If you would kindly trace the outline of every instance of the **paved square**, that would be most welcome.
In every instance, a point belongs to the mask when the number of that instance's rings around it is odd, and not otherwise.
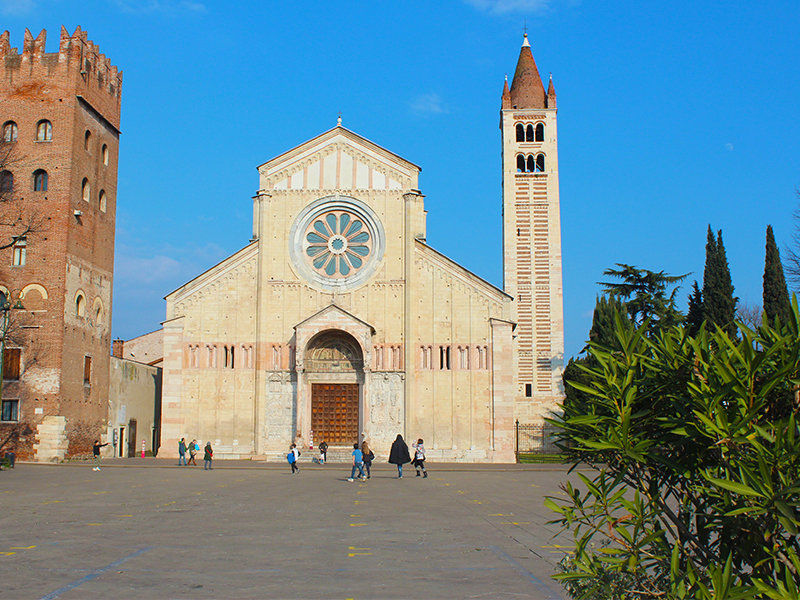
[[[0,597],[9,599],[202,598],[531,598],[536,599],[567,598],[560,585],[549,577],[572,537],[552,538],[558,529],[545,523],[553,516],[543,505],[544,495],[558,494],[558,483],[567,479],[565,468],[558,466],[429,465],[430,478],[416,478],[409,465],[401,481],[391,465],[377,465],[370,481],[348,483],[348,465],[302,463],[298,475],[289,475],[289,466],[239,461],[216,461],[212,472],[199,467],[179,467],[160,459],[106,460],[101,472],[93,472],[91,464],[47,465],[18,464],[16,469],[0,473],[2,520]]]

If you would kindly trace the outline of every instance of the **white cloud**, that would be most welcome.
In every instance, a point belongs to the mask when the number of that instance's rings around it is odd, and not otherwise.
[[[0,0],[0,14],[7,16],[23,16],[32,13],[36,6],[33,0]]]
[[[413,112],[420,114],[446,114],[448,111],[441,98],[437,93],[429,93],[419,95],[411,101],[410,106]]]
[[[733,151],[734,149],[734,145],[731,143],[726,143],[724,147],[725,147],[725,149],[729,151]]]
[[[494,14],[504,14],[521,13],[542,12],[549,8],[550,0],[463,0],[468,4],[482,11]]]
[[[148,285],[158,282],[171,281],[185,272],[185,266],[180,262],[168,256],[159,255],[151,258],[124,256],[118,256],[115,267],[115,279],[128,285]]]

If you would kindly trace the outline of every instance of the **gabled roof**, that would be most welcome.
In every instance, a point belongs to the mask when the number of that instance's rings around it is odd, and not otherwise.
[[[411,162],[338,124],[331,129],[285,152],[262,164],[257,168],[260,172],[280,169],[283,165],[306,152],[313,147],[321,145],[339,135],[357,145],[363,145],[388,160],[410,171],[421,172],[421,167]]]
[[[333,312],[337,312],[349,319],[356,322],[361,325],[370,329],[370,330],[373,335],[376,331],[374,327],[368,323],[362,320],[345,310],[334,304],[331,304],[305,319],[294,326],[295,330],[312,321],[322,318],[328,313]]]

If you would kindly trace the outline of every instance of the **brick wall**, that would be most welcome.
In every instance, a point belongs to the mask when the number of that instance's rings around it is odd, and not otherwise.
[[[70,36],[62,27],[58,53],[45,53],[46,31],[35,38],[26,30],[21,53],[11,46],[8,31],[0,37],[0,125],[13,120],[18,132],[14,150],[16,159],[8,169],[14,173],[14,194],[23,210],[40,218],[42,229],[28,237],[26,262],[21,266],[12,266],[12,249],[0,250],[0,285],[26,306],[24,311],[12,311],[12,346],[22,347],[22,372],[18,382],[4,382],[3,399],[19,399],[19,423],[0,423],[0,443],[16,448],[21,458],[55,459],[88,454],[94,439],[102,439],[106,431],[109,378],[109,360],[120,113],[121,74],[79,28]],[[37,124],[46,118],[52,125],[51,140],[37,140]],[[34,191],[34,171],[46,170],[48,181],[47,191]]]

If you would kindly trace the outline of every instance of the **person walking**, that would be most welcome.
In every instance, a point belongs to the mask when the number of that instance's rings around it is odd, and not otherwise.
[[[412,443],[412,446],[415,450],[415,455],[413,463],[416,471],[416,476],[420,477],[420,468],[424,478],[428,477],[424,462],[425,460],[425,451],[423,439],[419,438],[416,443]]]
[[[179,442],[178,448],[179,454],[179,459],[178,466],[186,466],[186,454],[187,446],[186,448],[185,438],[181,438]]]
[[[209,440],[206,445],[204,449],[204,470],[212,470],[213,450]]]
[[[193,439],[188,448],[189,454],[189,459],[186,465],[191,464],[197,467],[195,458],[197,453],[199,449],[196,439]]]
[[[369,479],[371,478],[371,471],[372,461],[374,460],[375,456],[369,447],[368,443],[366,441],[362,442],[361,450],[363,456],[364,468],[366,472],[366,478]]]
[[[398,434],[396,439],[391,446],[389,458],[389,463],[397,465],[398,473],[398,478],[402,478],[403,464],[411,462],[411,460],[407,444],[405,443],[401,434]]]
[[[93,458],[94,464],[93,471],[100,471],[100,464],[101,458],[100,454],[101,448],[108,445],[109,443],[101,444],[96,439],[93,445]]]
[[[352,483],[357,469],[359,472],[359,479],[363,481],[367,479],[364,474],[364,468],[363,455],[358,443],[355,443],[353,447],[354,449],[352,453],[353,460],[351,472],[351,476],[347,480]]]
[[[324,441],[319,445],[320,457],[320,464],[325,464],[327,461],[327,455],[328,445],[326,441]]]
[[[301,454],[295,443],[292,443],[290,447],[290,451],[287,456],[287,459],[291,466],[291,474],[299,473],[299,468],[297,464],[299,457]]]

